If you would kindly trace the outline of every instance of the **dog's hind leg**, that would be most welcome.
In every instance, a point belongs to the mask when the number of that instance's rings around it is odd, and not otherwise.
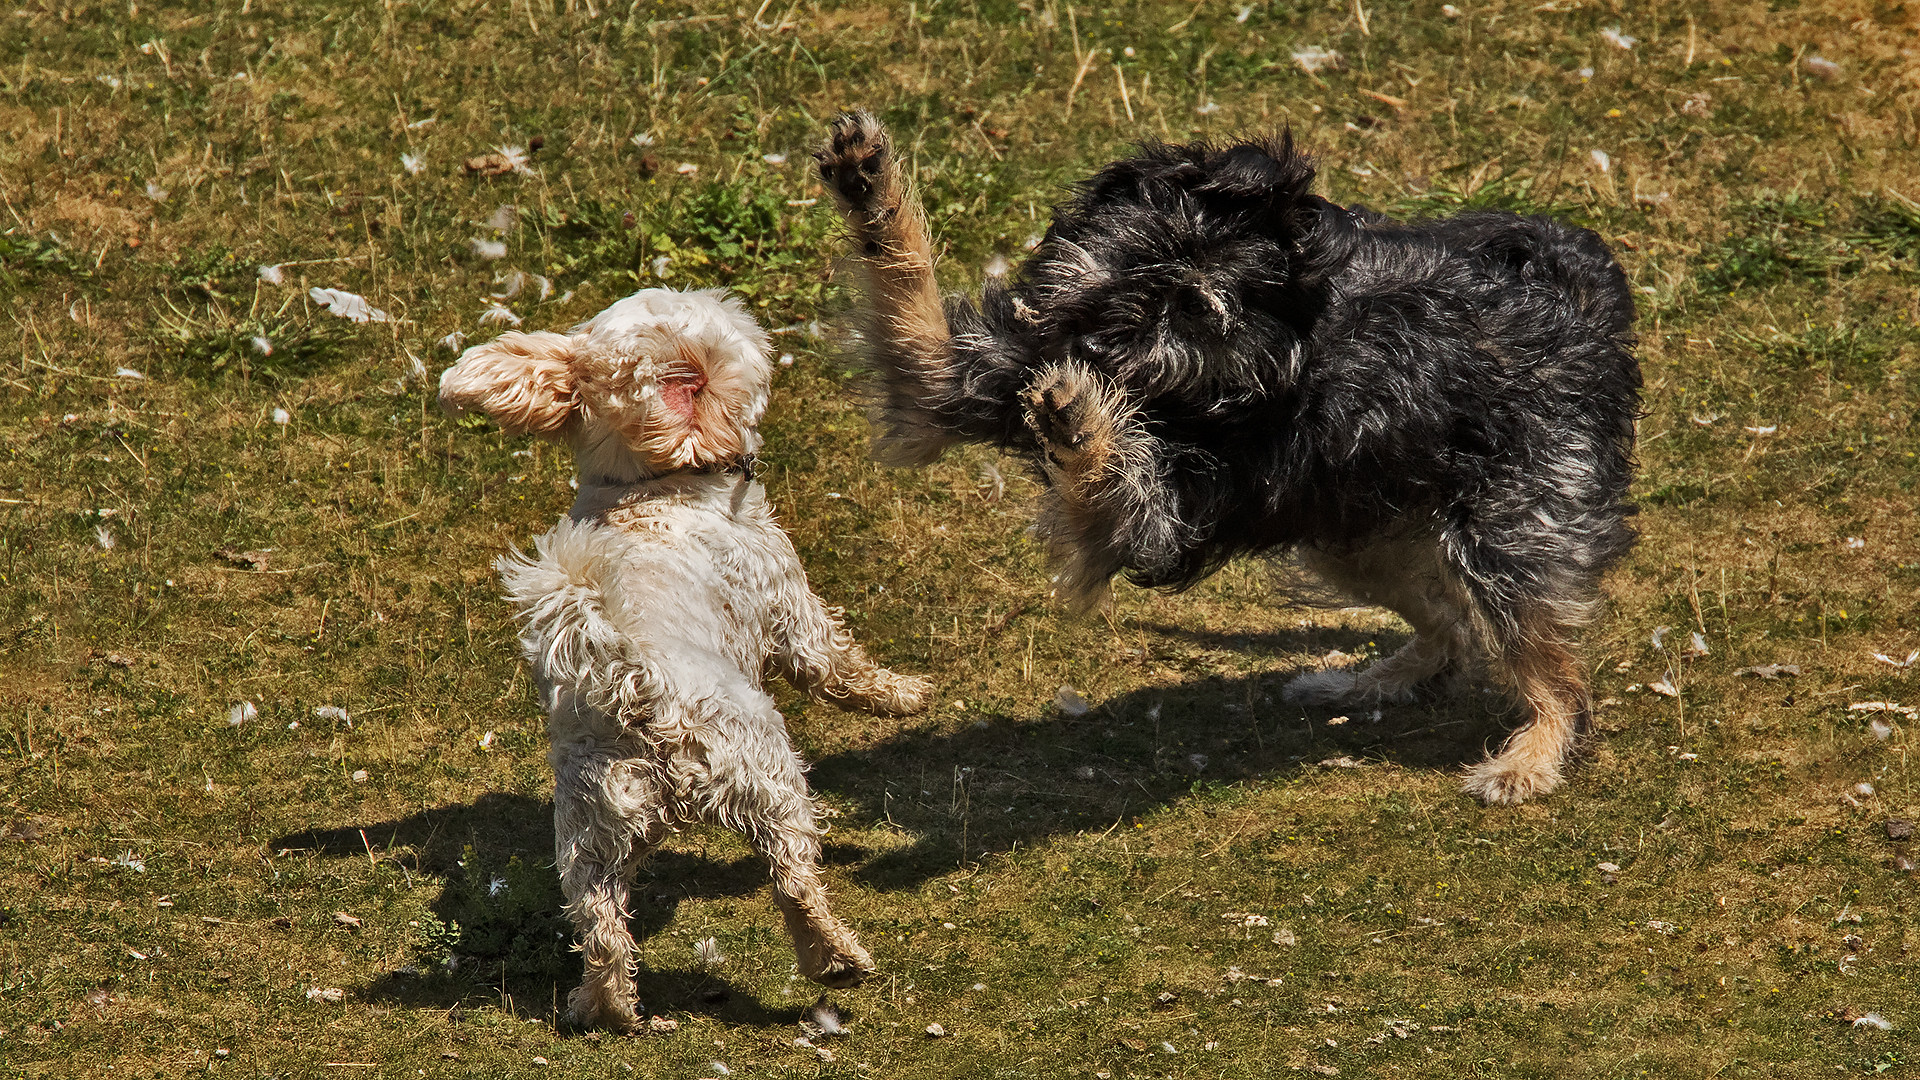
[[[1362,669],[1341,668],[1305,673],[1290,681],[1282,694],[1287,701],[1308,704],[1411,702],[1419,689],[1462,665],[1470,655],[1472,638],[1465,593],[1455,577],[1441,566],[1435,540],[1422,537],[1379,544],[1358,550],[1304,549],[1301,559],[1313,573],[1356,599],[1394,611],[1412,627],[1415,636],[1396,652]]]
[[[1492,804],[1516,804],[1552,791],[1562,782],[1562,764],[1591,723],[1591,694],[1572,647],[1567,622],[1554,618],[1552,605],[1540,605],[1521,612],[1513,635],[1496,657],[1529,714],[1527,722],[1507,739],[1498,753],[1468,770],[1464,786],[1472,794]]]
[[[763,815],[747,833],[752,844],[770,861],[776,901],[792,941],[801,975],[831,988],[856,986],[874,971],[873,961],[852,932],[833,913],[819,872],[820,834],[810,803],[804,809]]]
[[[659,734],[681,742],[670,769],[688,770],[688,780],[676,780],[675,787],[686,792],[687,809],[701,820],[738,831],[769,861],[776,902],[793,943],[801,975],[834,988],[858,985],[875,967],[851,931],[832,912],[819,867],[822,834],[800,760],[788,740],[783,719],[764,692],[741,686],[724,689],[703,703],[703,708],[725,710],[681,734],[664,730]]]
[[[644,781],[628,769],[625,757],[609,748],[585,742],[556,744],[549,755],[556,773],[555,810],[556,859],[567,915],[577,930],[585,970],[582,984],[568,996],[567,1017],[572,1024],[626,1032],[637,1028],[639,1007],[634,979],[635,944],[628,925],[630,880],[636,863],[659,839],[665,827],[659,815],[644,812],[662,805],[643,790]]]
[[[839,610],[829,608],[806,587],[803,573],[797,579],[781,583],[780,595],[772,605],[775,613],[771,654],[782,675],[795,687],[818,699],[884,716],[910,715],[925,709],[932,687],[927,679],[899,674],[875,664],[844,626]]]

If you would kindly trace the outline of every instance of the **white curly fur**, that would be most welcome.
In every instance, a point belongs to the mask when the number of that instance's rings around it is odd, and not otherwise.
[[[526,338],[470,351],[442,377],[443,399],[453,411],[496,402],[522,430],[546,431],[575,445],[580,493],[568,516],[534,542],[534,553],[503,555],[496,565],[523,629],[520,641],[548,713],[555,792],[556,852],[567,912],[580,933],[587,973],[567,1003],[572,1022],[626,1030],[638,1020],[627,904],[633,867],[665,834],[691,822],[734,828],[771,862],[774,889],[804,975],[831,986],[854,985],[873,969],[869,956],[830,909],[818,869],[821,832],[803,770],[761,674],[771,669],[816,698],[888,715],[922,709],[929,685],[876,667],[807,584],[803,568],[761,489],[739,465],[756,448],[769,375],[763,334],[741,306],[719,294],[648,290],[620,302],[549,349],[521,386],[501,374],[513,356],[530,352]],[[527,398],[543,393],[567,413],[558,423],[526,425]]]

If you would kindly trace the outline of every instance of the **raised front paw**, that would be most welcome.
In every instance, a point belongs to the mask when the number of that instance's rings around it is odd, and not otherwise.
[[[1050,367],[1042,372],[1023,394],[1026,423],[1040,444],[1049,464],[1064,478],[1078,483],[1091,477],[1103,467],[1113,451],[1113,436],[1118,421],[1116,395],[1094,371],[1080,364],[1068,363]]]
[[[815,155],[822,181],[849,212],[869,213],[874,210],[885,181],[891,149],[889,136],[877,118],[864,109],[840,114],[831,122],[828,145]]]
[[[923,677],[901,675],[890,671],[884,672],[880,684],[880,692],[875,698],[873,711],[878,715],[899,716],[918,714],[928,707],[933,691],[932,681]]]

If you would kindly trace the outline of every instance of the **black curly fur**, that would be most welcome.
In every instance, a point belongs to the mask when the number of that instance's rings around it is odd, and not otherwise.
[[[919,408],[953,437],[1040,454],[1018,396],[1044,365],[1078,359],[1123,386],[1158,449],[1161,505],[1132,508],[1178,526],[1132,529],[1147,546],[1119,544],[1118,559],[1139,585],[1186,588],[1238,554],[1352,543],[1425,521],[1496,627],[1527,603],[1578,601],[1634,541],[1625,519],[1640,377],[1632,352],[1634,308],[1624,273],[1596,234],[1549,219],[1486,211],[1404,224],[1310,194],[1314,168],[1287,137],[1225,146],[1151,144],[1080,185],[1014,280],[988,286],[979,304],[949,300],[950,370]]]

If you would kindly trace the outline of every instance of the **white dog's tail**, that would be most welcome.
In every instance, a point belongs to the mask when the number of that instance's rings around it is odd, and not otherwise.
[[[615,591],[624,536],[613,530],[567,519],[534,540],[534,555],[513,551],[497,559],[495,565],[522,626],[521,647],[536,675],[551,686],[571,687],[587,704],[629,723],[644,719],[647,703],[661,699],[660,674],[629,652],[627,636],[609,616],[609,593]]]

